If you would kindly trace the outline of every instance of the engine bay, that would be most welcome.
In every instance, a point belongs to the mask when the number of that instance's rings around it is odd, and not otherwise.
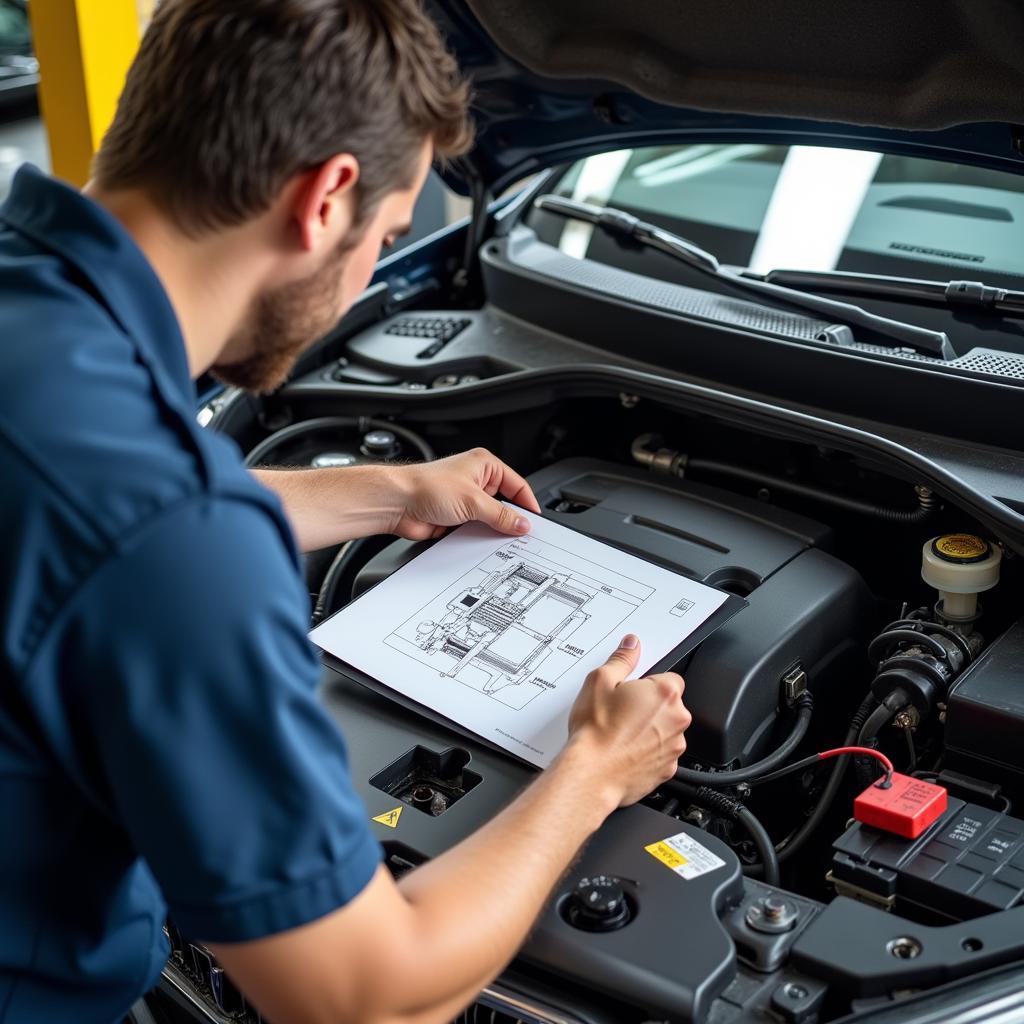
[[[546,517],[746,600],[746,607],[679,664],[693,721],[678,778],[607,821],[560,883],[517,960],[464,1019],[500,1021],[829,1021],[876,1009],[1024,957],[1024,820],[1016,818],[1024,784],[1024,701],[1015,682],[1024,644],[1015,550],[968,510],[871,454],[722,416],[613,382],[562,390],[536,385],[506,410],[472,394],[484,383],[523,375],[517,360],[558,373],[567,355],[498,311],[443,310],[371,322],[324,349],[318,362],[277,395],[257,401],[235,394],[214,403],[212,428],[233,435],[252,465],[333,466],[426,459],[484,445],[528,476]],[[322,697],[346,736],[354,781],[396,877],[449,849],[501,810],[533,776],[533,770],[327,656]],[[306,556],[314,625],[391,573],[420,550],[410,542],[377,536]],[[848,753],[817,762],[814,755],[855,746],[888,757],[900,777],[944,789],[944,807],[912,838],[854,819],[854,798],[885,780],[873,756]],[[257,1019],[220,972],[216,994],[203,948],[172,932],[173,955],[167,977],[227,1019]],[[585,378],[586,351],[571,339],[557,339],[580,358],[576,372]],[[495,885],[516,867],[495,864]]]

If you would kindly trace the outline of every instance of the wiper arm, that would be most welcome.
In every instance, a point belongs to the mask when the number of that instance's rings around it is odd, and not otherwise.
[[[956,280],[942,282],[885,275],[861,274],[841,271],[821,272],[778,269],[762,274],[746,271],[741,274],[749,278],[799,289],[820,289],[922,302],[939,306],[987,311],[1009,318],[1024,318],[1024,292],[989,286],[980,281]]]
[[[899,346],[948,360],[955,358],[955,353],[946,334],[877,315],[851,304],[810,294],[743,274],[722,266],[714,255],[674,233],[615,208],[598,206],[549,194],[534,199],[534,207],[567,218],[593,224],[613,235],[662,252],[700,272],[724,282],[735,289],[783,304],[824,315],[843,324],[862,328]]]

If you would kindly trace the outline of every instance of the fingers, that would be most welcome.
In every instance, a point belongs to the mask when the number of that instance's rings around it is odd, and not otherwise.
[[[681,701],[685,687],[683,679],[679,674],[673,672],[657,673],[649,677],[650,681],[657,687],[660,694],[666,701]]]
[[[530,526],[529,521],[514,508],[504,504],[486,495],[480,495],[476,504],[476,518],[494,529],[500,533],[511,536],[519,536],[529,532]]]
[[[541,508],[530,486],[522,476],[491,453],[485,449],[478,449],[477,454],[488,461],[489,477],[487,489],[489,494],[499,493],[508,500],[537,514],[541,514]]]
[[[500,494],[512,502],[537,514],[541,514],[541,508],[530,486],[522,476],[503,463],[499,463],[502,476],[498,489]]]
[[[430,524],[417,521],[404,516],[394,531],[401,538],[413,541],[421,541],[435,538],[439,536],[438,530],[444,533],[444,528],[436,528]]]
[[[628,678],[635,671],[641,651],[639,639],[633,634],[627,634],[603,666],[595,671],[600,680],[616,686]]]
[[[683,731],[687,730],[691,726],[693,718],[692,719],[692,714],[685,705],[681,705],[682,709]]]

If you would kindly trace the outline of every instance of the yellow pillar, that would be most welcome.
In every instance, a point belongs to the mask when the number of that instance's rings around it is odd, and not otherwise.
[[[53,174],[79,187],[88,180],[92,157],[112,119],[125,77],[139,44],[139,10],[135,0],[33,0],[29,5],[35,50],[40,63],[40,105],[48,134]]]
[[[154,12],[157,0],[137,0],[138,18],[140,30],[144,32]]]

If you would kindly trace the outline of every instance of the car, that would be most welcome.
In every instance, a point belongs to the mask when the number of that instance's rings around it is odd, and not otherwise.
[[[28,108],[34,108],[38,81],[38,63],[33,54],[26,0],[0,0],[0,120],[23,116]]]
[[[474,81],[478,144],[443,171],[450,186],[473,199],[470,217],[382,261],[363,298],[273,395],[255,398],[201,381],[196,415],[237,443],[250,464],[336,465],[432,458],[481,444],[528,474],[546,517],[743,599],[743,608],[680,663],[693,722],[677,779],[607,820],[557,887],[519,956],[459,1019],[504,1024],[709,1024],[1024,1020],[1024,712],[1021,556],[1024,552],[1024,290],[1016,224],[1023,216],[1024,135],[1019,127],[1024,9],[982,0],[940,0],[928,5],[669,2],[435,0],[428,6]],[[532,768],[325,654],[323,699],[349,739],[352,775],[396,877],[449,848],[495,814],[533,776]],[[173,954],[146,1011],[161,1021],[259,1019],[204,946],[167,923]],[[313,625],[403,566],[421,546],[378,536],[306,558]],[[496,887],[516,865],[493,864]]]

